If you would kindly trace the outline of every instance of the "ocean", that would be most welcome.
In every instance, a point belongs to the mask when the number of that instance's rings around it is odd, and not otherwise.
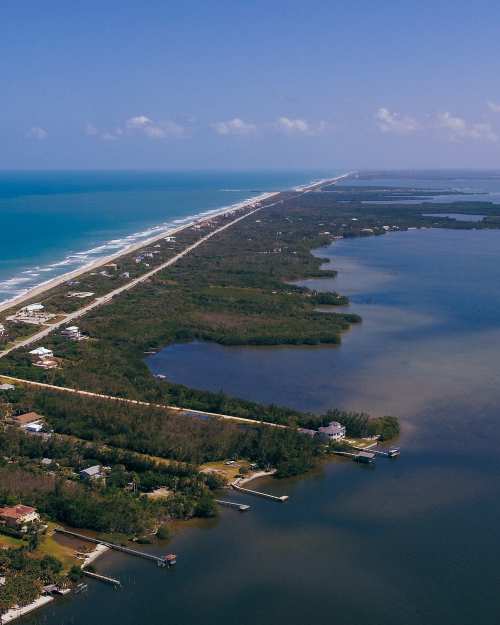
[[[82,171],[66,172],[0,172],[0,302],[8,300],[39,284],[148,238],[164,229],[189,221],[190,217],[237,203],[266,191],[280,190],[307,183],[315,179],[337,175],[337,171],[270,172],[149,172],[131,171],[101,172]]]

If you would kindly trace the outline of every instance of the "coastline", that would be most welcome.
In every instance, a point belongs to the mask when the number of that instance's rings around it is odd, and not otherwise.
[[[213,218],[246,208],[260,202],[265,201],[281,193],[281,191],[266,192],[234,204],[209,211],[205,211],[185,218],[182,224],[175,226],[168,226],[151,237],[129,245],[114,253],[97,259],[80,267],[45,281],[10,299],[0,302],[0,312],[7,310],[62,284],[67,281],[74,279],[88,272],[101,267],[117,259],[154,243],[167,236],[171,236],[198,223],[202,223]]]
[[[288,191],[292,191],[302,194],[307,193],[320,186],[335,184],[341,180],[353,175],[355,171],[349,171],[337,176],[312,181],[306,184],[291,188],[274,191],[264,192],[235,203],[211,210],[203,211],[181,219],[179,224],[174,226],[168,225],[164,228],[160,226],[150,228],[151,231],[161,228],[153,236],[131,244],[111,254],[101,257],[70,271],[40,283],[15,296],[0,302],[0,313],[38,296],[49,290],[105,265],[127,255],[157,242],[167,236],[171,236],[191,227],[205,222],[216,217],[227,215],[259,204]],[[63,265],[64,260],[55,264]]]
[[[10,622],[23,616],[54,601],[54,597],[45,595],[41,595],[36,600],[31,603],[19,608],[11,608],[0,617],[2,625],[6,623]]]

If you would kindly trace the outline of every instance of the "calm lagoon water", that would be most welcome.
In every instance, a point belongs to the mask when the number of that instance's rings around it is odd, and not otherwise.
[[[171,621],[177,624],[304,625],[370,623],[374,625],[496,625],[500,620],[499,584],[500,528],[500,317],[500,231],[422,230],[344,241],[317,252],[339,270],[336,280],[324,279],[307,283],[316,288],[337,290],[351,297],[349,309],[360,313],[364,321],[345,334],[340,347],[298,348],[225,348],[207,343],[171,346],[147,361],[153,371],[198,388],[219,389],[256,400],[278,402],[319,412],[331,406],[402,416],[401,457],[394,461],[379,459],[374,469],[339,459],[327,463],[304,478],[265,482],[262,486],[274,493],[291,495],[284,505],[231,493],[231,499],[242,499],[253,506],[247,515],[224,510],[217,520],[190,526],[167,548],[180,554],[176,570],[159,570],[147,562],[118,554],[105,555],[98,563],[98,570],[121,578],[125,589],[116,592],[103,585],[90,582],[88,593],[60,601],[24,620],[31,625],[87,625],[93,623],[112,625],[158,625]]]
[[[347,333],[340,348],[244,349],[195,344],[171,347],[149,360],[153,370],[194,386],[225,390],[256,399],[282,401],[304,409],[321,410],[333,405],[403,416],[402,456],[394,461],[380,459],[373,470],[340,459],[325,464],[306,478],[267,482],[266,489],[291,496],[286,505],[251,498],[252,511],[244,515],[224,510],[218,520],[185,530],[170,545],[180,556],[176,571],[159,570],[150,564],[116,554],[103,557],[98,568],[119,577],[125,585],[121,593],[91,582],[88,594],[52,605],[27,621],[55,625],[163,623],[170,620],[180,625],[234,623],[246,625],[285,623],[289,625],[368,622],[378,625],[493,625],[500,621],[499,588],[500,466],[499,380],[500,232],[427,230],[340,242],[320,252],[340,271],[337,280],[316,282],[313,286],[334,287],[351,296],[351,309],[362,313],[364,322]]]

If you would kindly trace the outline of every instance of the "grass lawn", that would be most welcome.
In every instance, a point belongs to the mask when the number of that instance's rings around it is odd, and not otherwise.
[[[13,548],[17,548],[27,544],[22,540],[22,539],[2,534],[0,534],[0,549]]]
[[[75,553],[77,549],[76,545],[72,546],[68,544],[63,544],[57,540],[57,535],[54,531],[55,523],[49,522],[47,531],[42,537],[39,545],[33,553],[34,558],[42,558],[46,555],[51,555],[57,558],[62,562],[65,573],[75,564],[81,565],[81,561],[76,558]]]
[[[234,463],[226,466],[225,461],[220,461],[210,462],[200,465],[200,471],[205,473],[214,472],[224,476],[225,479],[229,482],[234,481],[239,474],[240,468],[244,468],[249,470],[250,463],[245,460],[239,460]]]

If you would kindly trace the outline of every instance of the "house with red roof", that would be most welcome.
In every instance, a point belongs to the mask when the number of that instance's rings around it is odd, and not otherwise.
[[[0,524],[23,532],[27,531],[29,525],[36,522],[40,521],[40,516],[35,508],[21,504],[19,504],[12,506],[5,506],[0,508]]]

